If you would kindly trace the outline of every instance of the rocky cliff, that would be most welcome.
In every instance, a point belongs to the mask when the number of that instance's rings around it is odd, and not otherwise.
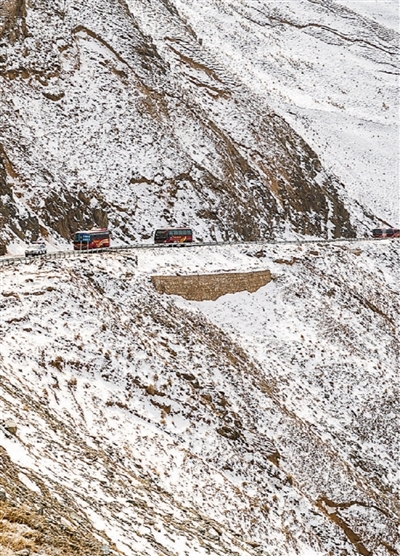
[[[57,3],[8,1],[3,4],[1,13],[0,102],[0,141],[11,172],[7,172],[7,185],[27,213],[37,220],[46,232],[60,240],[78,228],[93,225],[110,225],[119,240],[145,239],[160,225],[191,224],[202,238],[237,238],[252,239],[290,234],[352,237],[368,223],[370,210],[367,203],[364,210],[352,201],[338,178],[325,170],[318,155],[272,106],[273,97],[250,85],[240,74],[244,65],[239,63],[236,75],[229,60],[209,47],[191,26],[187,15],[170,2],[72,2],[64,0]],[[7,225],[2,231],[3,238],[10,242],[16,231]],[[391,36],[380,36],[379,40],[393,42]],[[266,11],[272,26],[277,21]]]

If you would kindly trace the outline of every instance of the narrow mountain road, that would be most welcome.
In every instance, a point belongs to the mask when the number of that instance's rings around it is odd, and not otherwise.
[[[59,251],[40,256],[30,257],[22,256],[4,257],[0,258],[0,271],[6,267],[22,263],[27,263],[33,260],[48,260],[86,256],[97,253],[102,253],[106,255],[117,252],[119,253],[145,249],[167,249],[171,247],[202,248],[235,245],[241,246],[270,245],[285,245],[296,244],[300,245],[311,244],[350,243],[355,243],[385,241],[372,238],[341,238],[337,239],[318,239],[284,240],[269,240],[251,241],[245,242],[241,241],[221,242],[208,242],[180,244],[136,244],[97,249],[77,251]],[[385,242],[394,241],[390,239]]]

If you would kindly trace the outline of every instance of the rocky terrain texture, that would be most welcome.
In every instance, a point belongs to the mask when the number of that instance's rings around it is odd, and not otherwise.
[[[259,248],[197,248],[141,253],[138,263],[120,255],[28,264],[2,272],[1,335],[4,340],[0,362],[2,424],[0,428],[1,486],[8,499],[2,503],[3,525],[13,509],[24,509],[39,526],[30,542],[37,554],[101,554],[104,550],[123,555],[337,555],[391,555],[399,553],[399,359],[399,244],[388,241],[352,246],[271,246],[260,252]],[[184,274],[221,272],[226,271],[254,272],[269,269],[276,278],[254,293],[244,292],[221,297],[216,301],[197,302],[156,292],[150,276],[173,273],[176,268]],[[10,418],[18,428],[11,433],[6,425]]]
[[[377,160],[395,146],[393,116],[396,112],[396,33],[334,3],[300,1],[296,9],[285,6],[271,8],[254,2],[228,2],[174,3],[166,0],[90,1],[2,0],[0,11],[0,170],[2,240],[7,243],[40,235],[66,240],[78,227],[111,225],[117,240],[147,239],[158,225],[191,224],[201,237],[223,239],[228,237],[254,239],[292,234],[351,237],[371,226],[370,214],[387,221],[394,218],[392,181],[395,163],[379,178],[391,200],[381,195],[381,207],[374,202],[376,188],[361,180],[363,196],[352,190],[348,174],[325,169],[337,158],[357,170],[347,151],[364,164],[370,163],[354,148],[354,143],[363,144],[363,127],[356,129],[357,141],[324,157],[327,145],[316,137],[316,125],[294,116],[294,108],[264,85],[281,77],[280,86],[301,91],[300,76],[315,90],[303,93],[322,106],[321,114],[353,120],[360,126],[382,114],[381,137],[369,151]],[[332,92],[331,59],[340,66],[353,64],[354,71],[347,80],[343,72],[342,89],[349,82],[363,91],[345,90],[338,101],[336,87]],[[319,46],[325,63],[315,61],[311,68],[305,57],[314,55]],[[376,116],[375,95],[379,83],[382,90],[380,110]],[[334,125],[325,119],[322,124],[334,134]]]
[[[163,275],[159,276],[152,276],[152,283],[156,290],[160,293],[171,295],[177,295],[189,300],[203,301],[206,300],[215,300],[224,295],[247,291],[253,293],[270,282],[274,277],[269,270],[240,273],[229,272],[227,273],[168,276]]]
[[[297,131],[317,153],[323,165],[341,179],[348,193],[379,216],[393,223],[400,221],[399,208],[399,167],[398,163],[399,135],[399,18],[398,4],[393,0],[370,1],[366,0],[297,0],[293,2],[275,2],[232,0],[223,3],[212,0],[180,1],[176,3],[181,13],[185,15],[204,45],[222,60],[232,72],[253,91],[260,96]]]
[[[0,270],[0,550],[3,556],[390,556],[400,554],[399,431],[400,306],[399,241],[384,240],[360,243],[197,247],[33,261]],[[192,225],[197,240],[366,236],[377,223],[399,224],[398,155],[398,16],[396,2],[330,1],[192,0],[0,0],[0,245],[17,254],[28,240],[43,237],[51,248],[65,247],[73,230],[95,225],[111,227],[115,242],[150,241],[155,226]],[[176,295],[184,283],[185,297]]]

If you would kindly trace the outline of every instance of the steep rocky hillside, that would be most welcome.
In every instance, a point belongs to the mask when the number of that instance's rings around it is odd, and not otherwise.
[[[323,118],[319,123],[331,135],[312,139],[313,123],[305,134],[306,120],[288,114],[294,110],[270,89],[278,79],[280,92],[288,79],[298,92],[303,88],[299,80],[304,79],[312,87],[311,73],[318,84],[313,102],[331,106],[335,119],[341,102],[343,118],[359,123],[365,120],[367,111],[375,112],[375,97],[366,86],[373,78],[382,91],[382,144],[370,141],[376,159],[394,143],[392,112],[396,110],[394,76],[387,68],[395,63],[396,35],[333,3],[328,11],[321,2],[301,2],[288,16],[286,12],[293,3],[272,9],[248,2],[203,2],[196,4],[156,0],[83,1],[5,0],[0,9],[0,159],[1,215],[6,225],[0,233],[6,242],[39,234],[66,239],[78,226],[111,225],[118,240],[146,239],[158,225],[190,223],[202,239],[234,237],[250,239],[295,233],[322,236],[352,236],[371,224],[365,212],[387,220],[395,216],[382,196],[381,210],[370,198],[376,196],[367,185],[369,170],[361,182],[364,195],[352,189],[348,174],[338,172],[333,160],[344,161],[344,154],[336,144],[342,140],[335,124]],[[327,80],[333,59],[339,69],[343,60],[357,68],[349,80],[358,90],[348,89],[339,102],[336,91],[329,98],[332,80],[341,81],[340,75]],[[321,42],[326,63],[302,61],[301,56],[311,56]],[[392,169],[383,181],[393,206]],[[290,42],[292,33],[318,44]],[[369,165],[362,153],[356,161]],[[345,161],[358,171],[351,159],[355,151]],[[364,205],[363,209],[351,200],[352,196]],[[357,113],[355,97],[363,105]],[[359,144],[362,138],[353,136],[353,143]],[[342,88],[349,85],[343,74]]]
[[[0,269],[0,556],[139,556],[392,556],[400,553],[399,407],[400,240],[319,244],[230,246],[145,250],[26,262]],[[0,241],[13,253],[21,252],[25,241],[42,236],[52,249],[65,248],[73,230],[94,225],[111,227],[115,243],[151,240],[155,226],[192,225],[197,240],[364,236],[378,223],[400,224],[398,158],[398,18],[396,1],[306,0],[267,2],[260,0],[0,0]],[[188,298],[166,294],[168,283]],[[216,272],[219,286],[209,293]],[[240,292],[235,282],[252,285]]]
[[[268,103],[293,126],[317,153],[324,166],[341,179],[350,195],[381,217],[393,223],[400,221],[399,163],[399,40],[400,20],[397,0],[297,0],[293,2],[265,2],[261,0],[228,0],[222,3],[215,0],[177,0],[176,4],[207,48],[221,59],[230,70],[255,93],[268,99]]]
[[[28,517],[19,522],[38,523],[39,538],[27,537],[40,554],[79,554],[168,555],[366,555],[391,556],[399,552],[399,380],[399,245],[386,241],[371,244],[309,247],[199,248],[140,253],[139,260],[113,255],[58,262],[32,263],[2,273],[0,387],[0,455],[3,460],[0,485],[8,500],[1,505],[3,527],[21,507]],[[154,274],[265,270],[271,270],[274,280],[256,292],[227,295],[214,302],[193,302],[156,293],[149,278]],[[16,435],[9,431],[8,418],[17,424]]]

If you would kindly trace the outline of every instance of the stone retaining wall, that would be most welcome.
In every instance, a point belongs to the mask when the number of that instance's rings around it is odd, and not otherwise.
[[[155,288],[159,293],[165,293],[169,295],[178,295],[188,300],[202,301],[207,300],[215,300],[223,295],[243,291],[247,291],[253,293],[270,282],[274,278],[268,269],[254,272],[240,273],[229,273],[177,276],[152,276],[152,281]]]

